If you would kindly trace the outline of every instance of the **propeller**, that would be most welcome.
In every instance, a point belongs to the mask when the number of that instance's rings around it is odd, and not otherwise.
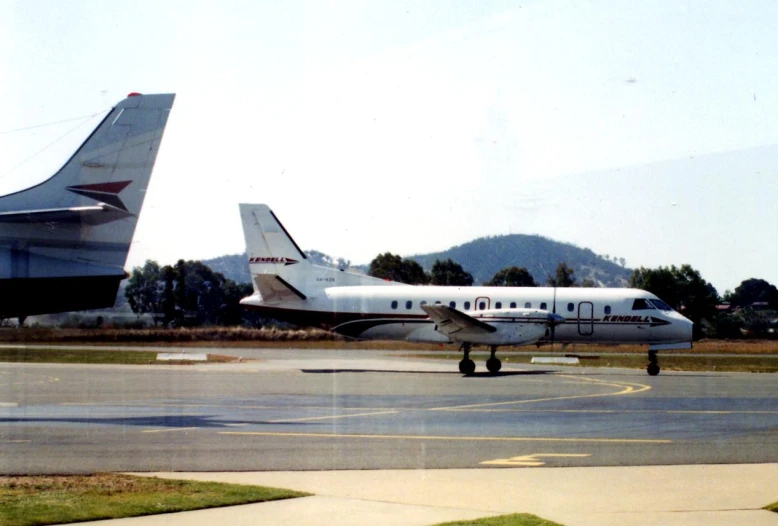
[[[557,288],[555,283],[553,292],[552,311],[551,319],[550,323],[551,349],[552,353],[554,352],[555,334],[555,327],[562,321],[558,318],[563,318],[556,314],[556,298]]]

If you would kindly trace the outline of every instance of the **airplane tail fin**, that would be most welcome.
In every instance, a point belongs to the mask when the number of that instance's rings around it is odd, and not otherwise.
[[[240,204],[240,210],[246,244],[247,256],[254,289],[262,298],[262,302],[302,301],[316,295],[325,288],[333,286],[368,285],[380,285],[397,284],[360,274],[314,265],[295,242],[269,207],[264,204]]]
[[[302,262],[309,263],[306,256],[294,241],[269,207],[263,204],[254,205],[246,204],[240,204],[240,209],[244,230],[249,265],[262,265],[264,269],[270,268],[276,272],[286,267]]]
[[[114,107],[62,168],[47,180],[37,185],[0,198],[0,315],[23,315],[107,307],[113,305],[119,281],[125,277],[124,265],[175,94],[142,95],[132,94]],[[66,290],[75,295],[72,299],[60,299]],[[58,296],[45,300],[41,296]]]

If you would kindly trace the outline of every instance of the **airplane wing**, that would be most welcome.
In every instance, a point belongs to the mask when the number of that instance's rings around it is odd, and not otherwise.
[[[306,296],[301,292],[279,276],[275,274],[254,274],[254,282],[263,300],[267,302],[273,301],[296,300],[305,300]]]
[[[421,307],[437,325],[437,331],[444,335],[449,336],[461,331],[476,335],[477,334],[488,334],[496,332],[496,328],[451,307],[437,304],[435,305],[422,305]]]

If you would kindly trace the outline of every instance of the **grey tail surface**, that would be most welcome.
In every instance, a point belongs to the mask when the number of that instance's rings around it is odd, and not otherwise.
[[[42,183],[0,198],[0,318],[111,307],[114,303],[120,281],[126,277],[124,266],[167,121],[175,98],[175,94],[131,95],[116,105],[59,171]]]

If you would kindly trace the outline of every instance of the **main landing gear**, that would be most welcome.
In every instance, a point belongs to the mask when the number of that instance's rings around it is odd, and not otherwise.
[[[487,359],[486,364],[487,370],[491,373],[497,373],[501,368],[501,361],[495,356],[497,348],[496,346],[491,346],[491,355],[489,359]]]
[[[648,353],[649,364],[647,366],[647,372],[650,376],[654,376],[658,375],[660,371],[660,367],[658,363],[657,352],[653,350],[649,350]]]
[[[469,358],[469,354],[471,350],[472,344],[468,343],[462,343],[461,349],[463,352],[463,359],[459,363],[459,370],[462,374],[466,375],[470,375],[474,373],[476,367],[474,362]]]
[[[474,362],[469,358],[469,354],[472,348],[472,343],[463,343],[461,347],[463,354],[463,358],[459,363],[459,371],[465,375],[470,375],[474,373],[476,367]],[[497,346],[491,346],[491,355],[486,362],[486,366],[488,371],[493,374],[497,373],[501,368],[501,361],[496,356]]]

